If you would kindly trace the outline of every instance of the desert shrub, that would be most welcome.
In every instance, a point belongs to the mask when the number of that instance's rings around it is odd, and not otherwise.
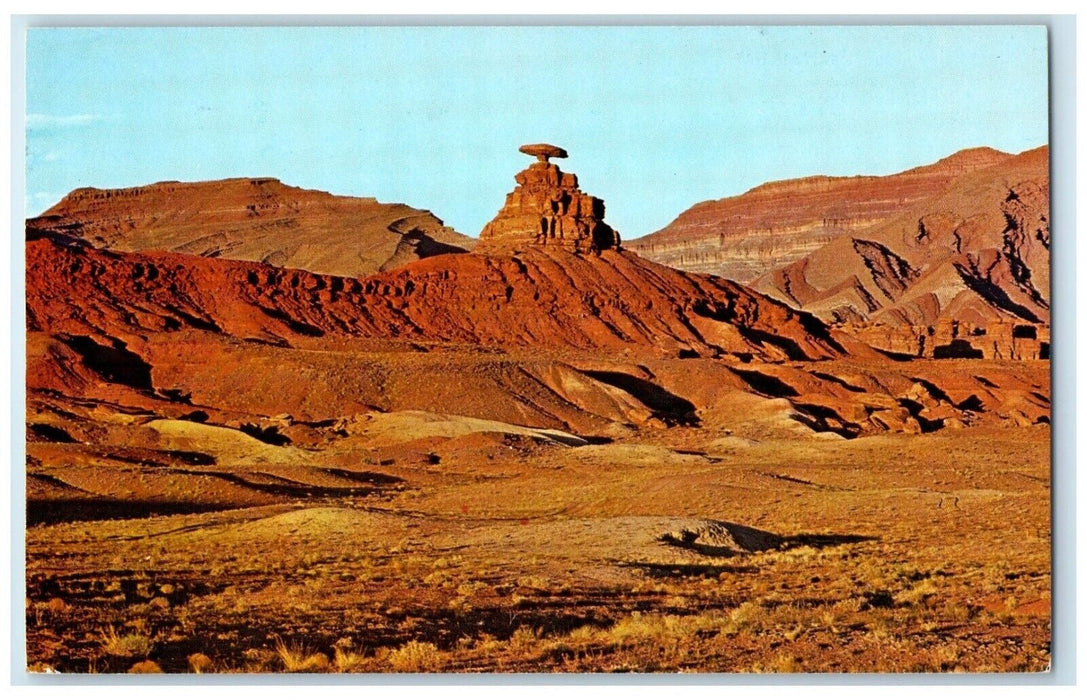
[[[835,612],[846,614],[854,614],[860,612],[865,605],[864,599],[860,597],[849,597],[835,602],[832,607]]]
[[[146,634],[138,633],[121,634],[111,625],[101,633],[102,639],[102,650],[106,655],[124,658],[146,657],[152,650],[152,641]]]
[[[619,620],[609,629],[603,632],[601,636],[614,643],[640,642],[671,643],[691,638],[702,633],[718,633],[730,625],[731,621],[715,610],[694,615],[645,615],[637,611]],[[566,638],[572,642],[577,638],[593,634],[591,627],[575,630]]]
[[[136,663],[129,669],[128,673],[133,674],[159,674],[164,673],[162,669],[156,662],[149,660],[145,660]]]
[[[488,588],[487,584],[479,581],[466,581],[466,582],[459,584],[456,590],[459,595],[464,596],[470,596],[480,591]]]
[[[479,651],[484,652],[495,652],[502,648],[502,643],[495,637],[488,633],[482,633],[474,643],[474,648]]]
[[[213,669],[214,663],[210,657],[200,652],[196,652],[187,657],[189,667],[192,673],[199,674],[209,672]]]
[[[364,654],[352,650],[347,646],[338,646],[334,647],[334,656],[332,662],[333,667],[337,673],[352,673],[361,671],[365,663],[365,658]]]
[[[936,587],[931,579],[926,578],[911,588],[898,594],[895,599],[897,603],[907,605],[916,605],[925,603],[928,598],[935,595],[937,591]]]
[[[517,579],[517,585],[523,588],[540,591],[547,591],[550,587],[549,582],[544,578],[537,576],[526,576]]]
[[[536,646],[539,640],[539,635],[537,631],[527,626],[519,626],[509,638],[509,645],[511,649],[522,651],[526,651]]]
[[[423,583],[427,585],[442,585],[449,581],[449,576],[444,570],[436,570],[423,578]]]
[[[412,640],[389,653],[387,659],[390,666],[396,672],[418,672],[434,670],[440,666],[443,659],[443,655],[434,644]]]
[[[734,609],[729,614],[729,621],[726,626],[725,631],[733,634],[752,626],[762,612],[760,607],[757,603],[750,601],[746,601]]]
[[[644,615],[639,612],[635,612],[630,615],[619,620],[608,630],[608,638],[619,643],[636,640],[657,640],[671,638],[681,634],[679,618],[671,615]]]
[[[446,602],[446,608],[453,612],[462,614],[471,610],[472,606],[467,596],[457,596],[450,599]]]
[[[54,615],[62,615],[67,613],[71,610],[71,606],[61,598],[55,597],[49,600],[45,605],[45,609],[50,613]]]
[[[868,635],[877,640],[882,641],[892,640],[895,636],[895,627],[892,622],[884,618],[880,617],[869,622],[866,626]]]
[[[365,654],[362,650],[356,652],[354,640],[350,637],[342,637],[333,644],[333,653],[332,666],[335,671],[341,673],[352,673],[361,671],[365,663]]]
[[[598,628],[591,625],[584,625],[571,631],[566,635],[566,639],[573,643],[588,643],[595,639],[600,631]]]
[[[797,657],[782,653],[773,660],[767,670],[776,673],[797,673],[803,670]]]

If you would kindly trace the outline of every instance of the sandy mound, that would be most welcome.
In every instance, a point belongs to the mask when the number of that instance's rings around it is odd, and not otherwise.
[[[667,544],[709,555],[722,555],[754,552],[777,548],[785,541],[779,536],[772,533],[733,523],[717,521],[696,521],[661,535],[660,540]]]
[[[155,431],[159,435],[160,445],[163,449],[196,451],[212,455],[219,466],[265,464],[302,464],[311,460],[311,456],[305,451],[287,446],[276,446],[265,443],[239,430],[188,421],[167,419],[150,421],[144,426]]]
[[[369,447],[386,447],[429,438],[454,439],[477,433],[490,433],[502,435],[522,436],[560,445],[577,446],[588,444],[584,439],[561,430],[532,428],[495,421],[461,416],[437,414],[421,411],[400,411],[387,413],[369,413],[355,418],[345,427],[349,435],[363,438]]]

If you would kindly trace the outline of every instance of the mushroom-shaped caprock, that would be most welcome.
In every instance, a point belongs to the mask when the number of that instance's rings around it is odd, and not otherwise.
[[[534,156],[541,162],[548,162],[549,158],[565,158],[569,156],[566,150],[553,145],[541,143],[542,144],[528,144],[520,146],[519,151],[527,155]]]

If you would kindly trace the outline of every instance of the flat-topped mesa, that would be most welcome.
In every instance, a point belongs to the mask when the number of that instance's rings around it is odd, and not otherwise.
[[[576,174],[562,172],[558,166],[549,162],[549,158],[566,158],[568,153],[563,149],[549,144],[529,144],[521,147],[520,151],[539,159],[514,177],[518,185],[507,197],[503,207],[481,232],[477,252],[516,252],[530,246],[559,246],[575,252],[596,252],[619,247],[620,235],[604,222],[604,202],[579,190]]]

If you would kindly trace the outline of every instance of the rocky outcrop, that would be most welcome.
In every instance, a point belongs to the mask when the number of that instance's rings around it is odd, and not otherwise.
[[[467,252],[476,241],[454,231],[429,212],[398,204],[381,203],[371,198],[346,197],[288,186],[273,178],[238,178],[211,182],[166,182],[126,189],[78,188],[42,215],[27,221],[27,231],[33,235],[58,234],[79,238],[95,246],[120,251],[158,250],[257,262],[326,274],[359,277],[437,254]]]
[[[619,234],[604,222],[604,202],[579,190],[576,174],[562,172],[557,165],[550,163],[549,158],[567,158],[566,150],[547,144],[530,144],[520,147],[521,152],[537,157],[537,161],[515,176],[517,186],[507,197],[504,205],[495,218],[484,227],[479,238],[478,252],[508,252],[523,251],[529,246],[554,246],[577,252],[603,251],[619,246]]]
[[[1048,325],[1002,320],[979,325],[945,319],[928,326],[903,325],[890,325],[883,323],[845,324],[842,329],[873,347],[901,356],[940,359],[983,359],[1050,360],[1050,329]]]
[[[835,177],[817,176],[763,184],[742,195],[694,205],[661,230],[628,243],[628,247],[657,262],[690,271],[710,273],[745,283],[800,259],[836,239],[850,236],[895,217],[905,208],[942,193],[953,180],[965,174],[1003,162],[1012,156],[991,149],[981,148],[959,152],[936,163],[888,176]]]

